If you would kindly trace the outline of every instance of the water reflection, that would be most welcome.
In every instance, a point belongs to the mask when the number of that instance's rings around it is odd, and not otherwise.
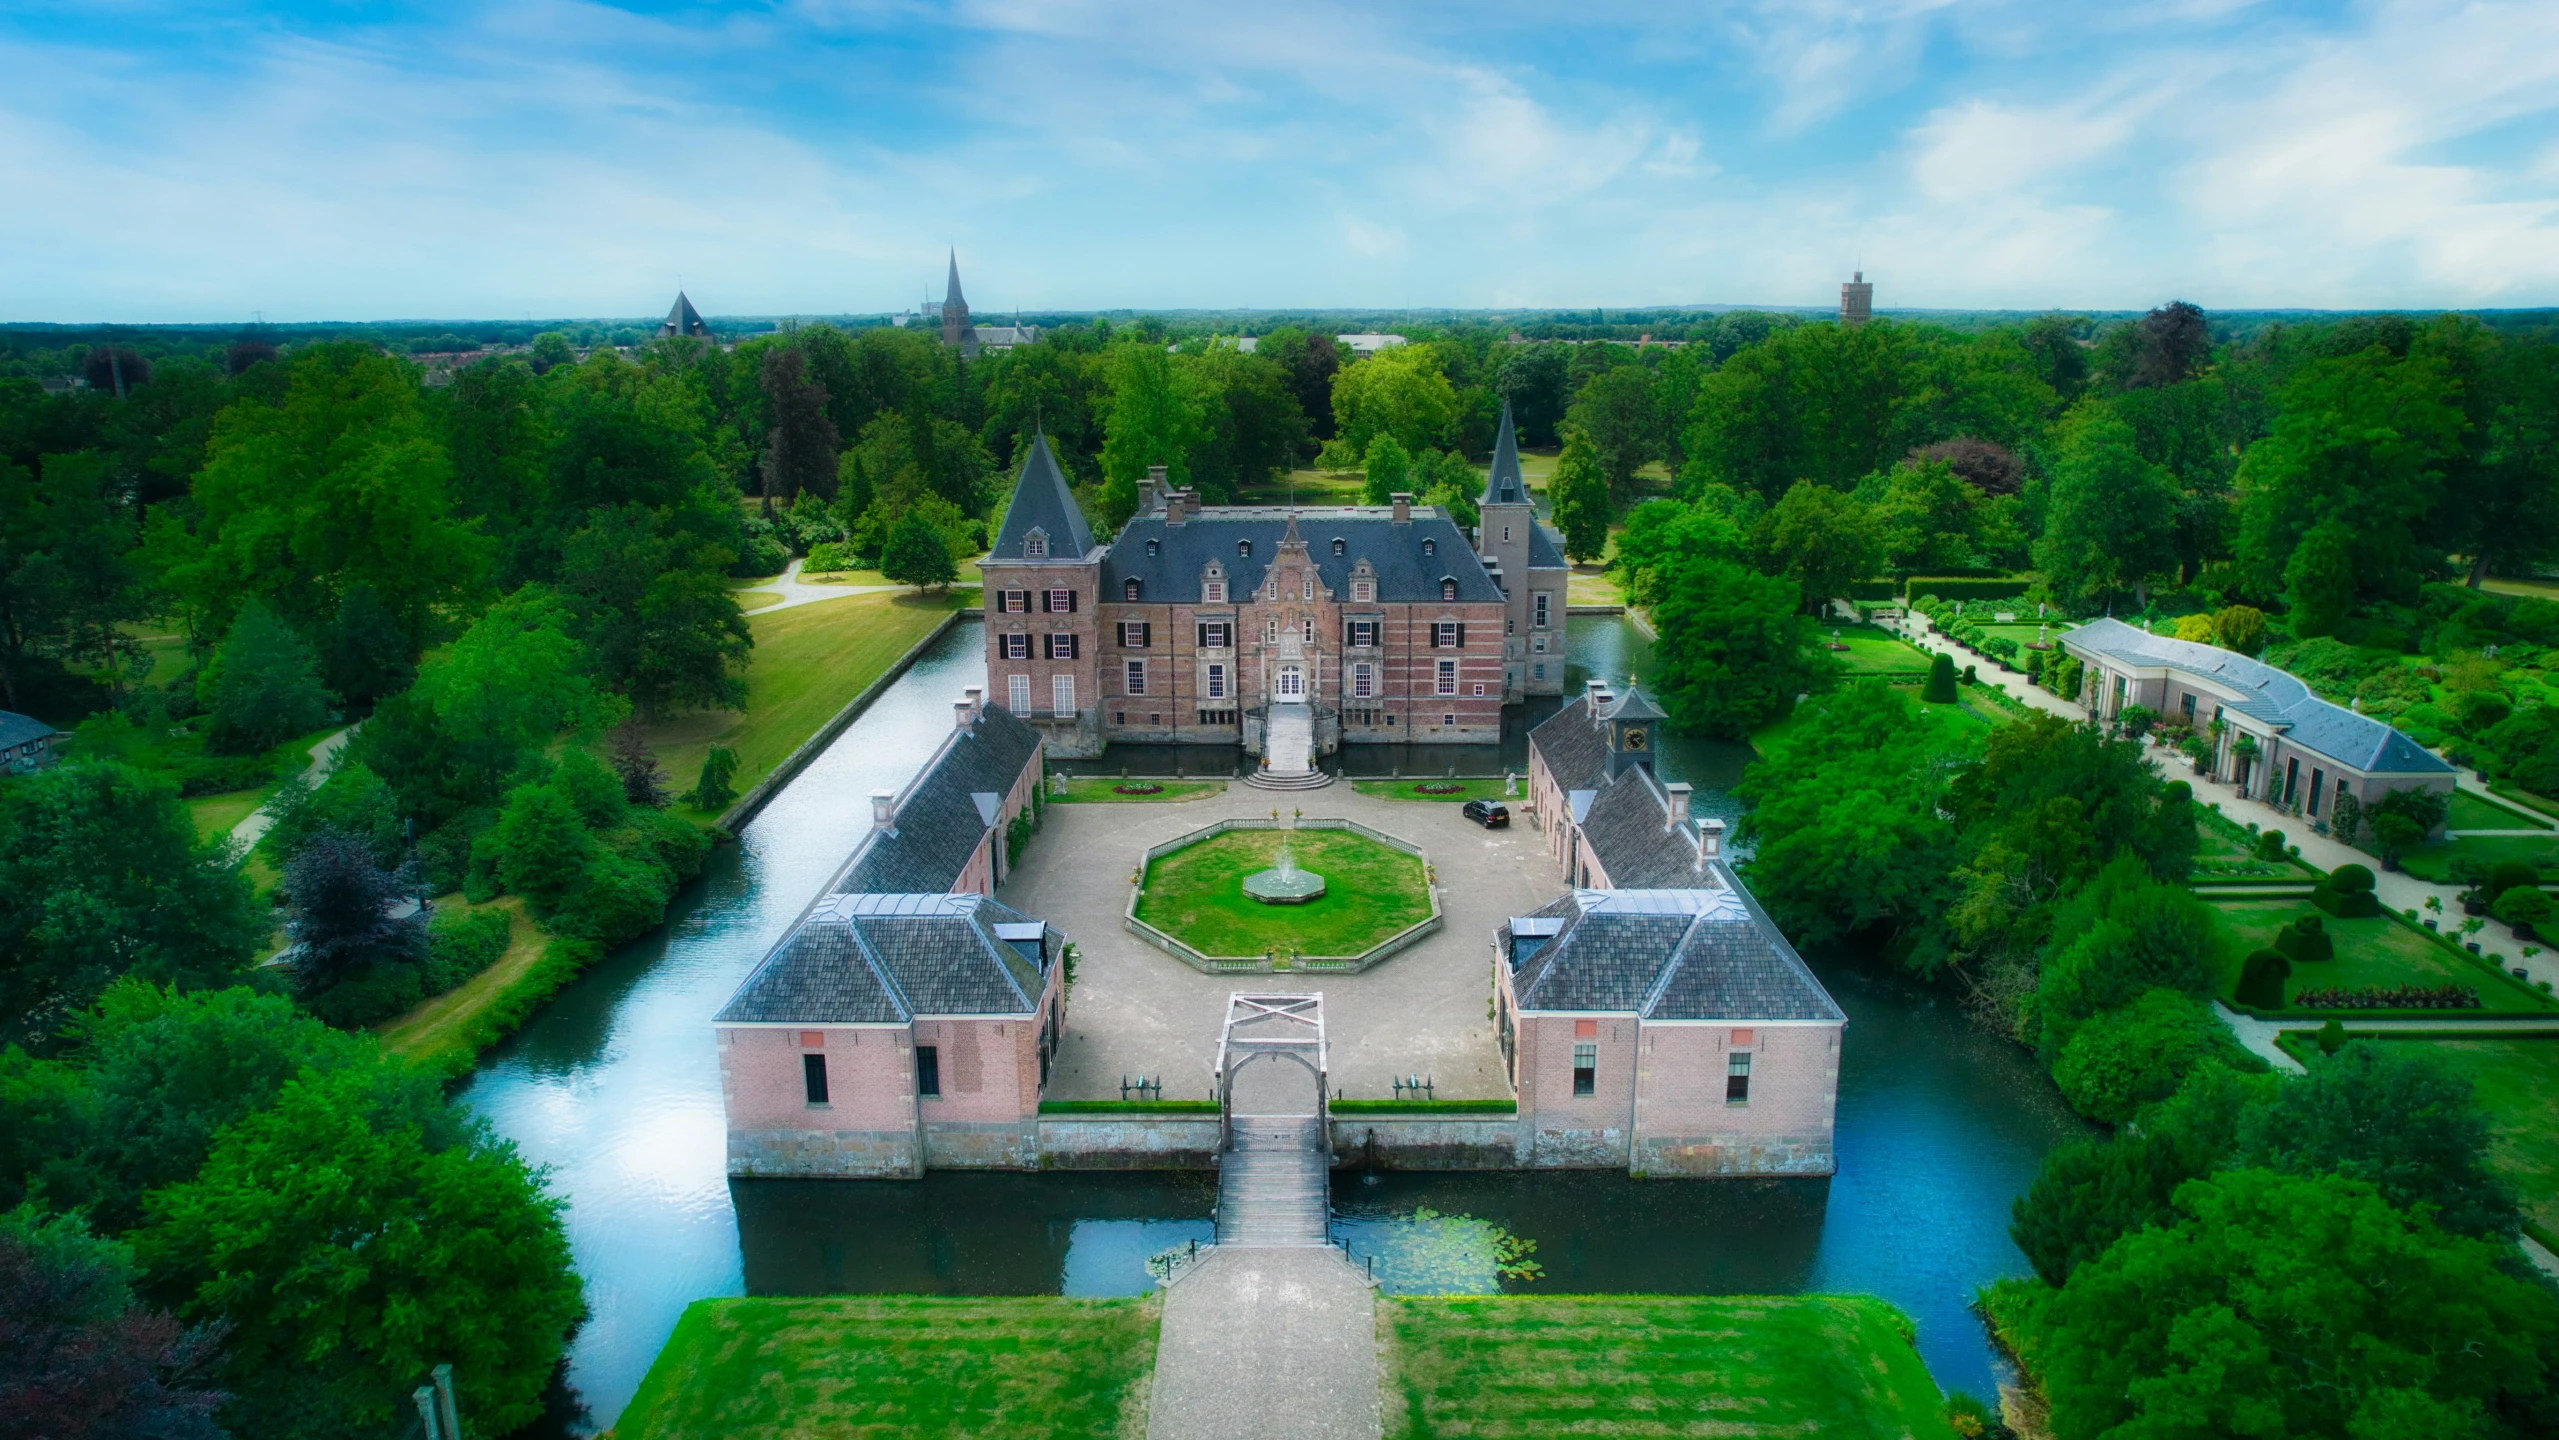
[[[1204,1172],[995,1174],[935,1172],[915,1181],[732,1180],[747,1293],[778,1295],[880,1293],[1129,1295],[1150,1288],[1146,1259],[1174,1246],[1213,1240],[1214,1175]]]

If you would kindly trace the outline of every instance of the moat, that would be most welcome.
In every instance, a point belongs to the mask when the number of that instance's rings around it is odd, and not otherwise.
[[[1147,1288],[1146,1257],[1210,1233],[1214,1178],[1206,1174],[931,1174],[917,1182],[737,1181],[725,1177],[720,1089],[708,1018],[833,871],[869,824],[867,794],[900,786],[948,729],[950,696],[984,677],[982,634],[959,626],[714,858],[660,931],[599,963],[483,1064],[463,1098],[536,1163],[550,1165],[593,1311],[572,1352],[572,1375],[600,1427],[613,1422],[687,1301],[709,1295],[879,1291],[1118,1294]],[[1602,1172],[1336,1175],[1339,1227],[1361,1253],[1381,1253],[1386,1286],[1495,1283],[1443,1243],[1447,1227],[1414,1222],[1416,1211],[1479,1217],[1535,1242],[1543,1275],[1505,1288],[1711,1292],[1867,1291],[1894,1301],[1917,1321],[1919,1347],[1941,1385],[1988,1394],[1995,1361],[1966,1301],[1982,1282],[2025,1269],[2006,1234],[2009,1207],[2051,1145],[2085,1132],[2025,1054],[1972,1028],[1949,1002],[1842,962],[1810,957],[1849,1018],[1837,1110],[1838,1175],[1833,1180],[1641,1182]],[[1348,774],[1480,774],[1522,769],[1530,714],[1507,721],[1501,746],[1351,748],[1337,759]],[[1651,643],[1624,619],[1574,619],[1572,680],[1648,674]],[[1749,755],[1739,746],[1686,740],[1663,747],[1664,772],[1697,784],[1700,809],[1735,813],[1724,793]],[[1232,773],[1234,751],[1121,748],[1069,768],[1109,773]]]

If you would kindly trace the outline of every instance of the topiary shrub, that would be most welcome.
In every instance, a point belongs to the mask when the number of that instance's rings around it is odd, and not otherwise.
[[[2548,921],[2554,907],[2551,897],[2536,886],[2516,886],[2501,894],[2491,908],[2495,918],[2512,926],[2519,937],[2526,937]]]
[[[2243,962],[2241,977],[2233,995],[2237,1004],[2270,1011],[2283,1008],[2285,983],[2290,976],[2291,962],[2283,953],[2271,948],[2261,948],[2250,953]]]
[[[2286,857],[2286,843],[2283,832],[2269,828],[2258,836],[2253,852],[2256,858],[2263,860],[2279,861]]]
[[[2509,860],[2497,863],[2489,868],[2486,875],[2485,894],[2492,905],[2509,890],[2518,887],[2538,887],[2541,880],[2536,868],[2527,862]]]
[[[1956,669],[1951,656],[1939,652],[1934,658],[1921,698],[1927,703],[1950,704],[1957,700]]]
[[[2360,864],[2351,863],[2337,867],[2318,882],[2311,897],[2313,904],[2339,918],[2369,918],[2380,914],[2379,901],[2374,893],[2375,879],[2372,870]]]
[[[2333,938],[2325,932],[2323,923],[2318,916],[2305,916],[2278,932],[2273,947],[2290,960],[2299,963],[2317,963],[2334,959]]]
[[[2341,1021],[2331,1017],[2315,1032],[2314,1040],[2323,1055],[2334,1056],[2347,1042],[2347,1037]]]

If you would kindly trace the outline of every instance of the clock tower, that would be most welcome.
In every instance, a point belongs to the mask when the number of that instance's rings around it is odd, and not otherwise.
[[[1626,692],[1603,708],[1599,717],[1607,729],[1609,750],[1608,769],[1612,777],[1632,766],[1641,766],[1649,770],[1654,768],[1653,749],[1659,725],[1668,717],[1631,683]]]

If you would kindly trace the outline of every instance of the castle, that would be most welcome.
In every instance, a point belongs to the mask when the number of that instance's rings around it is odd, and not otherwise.
[[[1503,705],[1563,691],[1567,561],[1537,517],[1521,473],[1512,419],[1506,407],[1472,536],[1441,510],[1398,493],[1390,506],[1202,506],[1195,492],[1171,487],[1159,466],[1141,489],[1138,511],[1110,544],[1096,541],[1043,435],[1025,458],[1002,529],[985,560],[987,670],[997,699],[1042,729],[1051,755],[1093,756],[1107,743],[1236,744],[1267,755],[1272,734],[1304,735],[1313,755],[1350,743],[1498,743]]]

